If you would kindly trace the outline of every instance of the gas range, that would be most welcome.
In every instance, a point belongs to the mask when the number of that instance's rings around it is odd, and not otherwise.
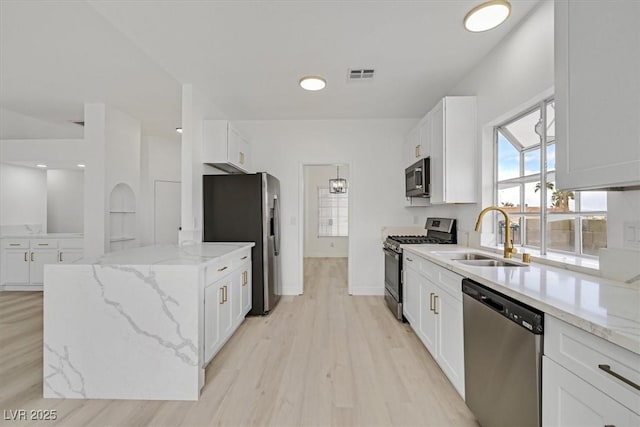
[[[383,243],[384,248],[389,249],[397,253],[402,253],[401,245],[406,244],[455,244],[457,231],[456,228],[456,220],[447,218],[428,218],[425,227],[427,231],[427,235],[408,235],[388,236]]]
[[[426,235],[406,236],[390,236],[383,242],[383,248],[385,255],[385,300],[388,306],[393,313],[399,320],[403,320],[402,307],[403,300],[402,287],[402,244],[455,244],[457,232],[456,227],[456,220],[447,218],[428,218],[425,225]]]

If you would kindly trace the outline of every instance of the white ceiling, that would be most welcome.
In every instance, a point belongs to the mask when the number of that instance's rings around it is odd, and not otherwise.
[[[106,102],[142,119],[146,128],[167,132],[177,126],[180,119],[180,83],[191,83],[205,92],[230,119],[420,118],[442,96],[447,94],[539,1],[512,1],[512,16],[504,25],[485,33],[469,33],[462,28],[462,17],[480,0],[420,1],[97,1],[82,2],[60,1],[34,2],[1,0],[0,5],[0,106],[25,114],[56,120],[81,120],[83,101]],[[298,79],[307,73],[326,77],[328,84],[324,91],[311,93],[298,88]],[[347,83],[347,68],[370,68],[377,70],[373,81]]]

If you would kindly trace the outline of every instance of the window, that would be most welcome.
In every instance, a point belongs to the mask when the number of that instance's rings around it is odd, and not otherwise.
[[[330,193],[329,188],[318,188],[318,237],[348,237],[348,193]]]
[[[496,185],[497,205],[509,212],[514,244],[538,249],[545,255],[547,251],[566,252],[581,255],[596,256],[600,248],[606,247],[607,237],[606,233],[607,205],[606,192],[590,191],[560,191],[555,184],[555,113],[553,100],[546,100],[495,129],[496,157]],[[497,215],[498,242],[504,241],[504,219]]]

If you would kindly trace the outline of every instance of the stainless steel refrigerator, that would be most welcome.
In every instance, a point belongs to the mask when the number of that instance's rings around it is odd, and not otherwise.
[[[249,314],[256,315],[268,314],[274,308],[281,294],[280,227],[280,184],[278,179],[266,173],[255,174],[203,175],[203,242],[256,242],[252,250],[252,308]]]

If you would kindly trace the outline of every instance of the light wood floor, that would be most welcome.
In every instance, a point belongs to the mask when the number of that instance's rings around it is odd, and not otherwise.
[[[394,319],[381,297],[348,296],[346,291],[347,259],[316,258],[305,260],[305,295],[296,297],[284,297],[270,316],[248,318],[206,369],[206,384],[198,402],[42,399],[42,294],[38,292],[0,292],[0,425],[12,424],[4,420],[3,411],[22,409],[56,409],[58,418],[55,423],[18,421],[15,425],[113,426],[312,425],[376,426],[382,425],[451,426],[477,426],[471,413],[410,328]]]

